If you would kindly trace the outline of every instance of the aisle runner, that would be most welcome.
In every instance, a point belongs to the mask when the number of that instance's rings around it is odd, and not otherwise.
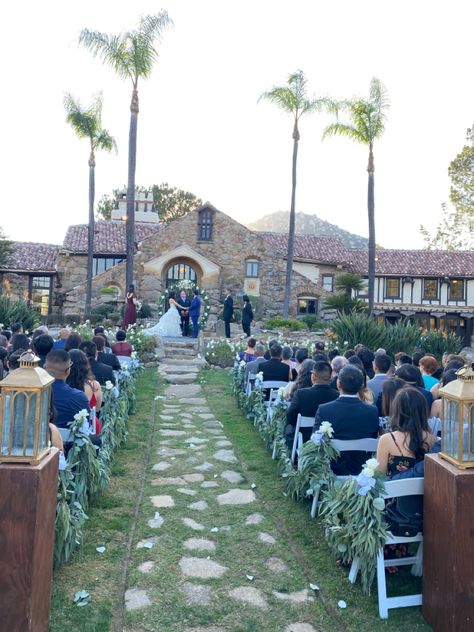
[[[161,632],[230,632],[236,630],[266,630],[274,632],[314,632],[319,629],[320,607],[306,580],[295,569],[284,542],[279,542],[271,522],[259,508],[258,490],[246,481],[233,450],[220,422],[211,412],[199,384],[167,386],[155,441],[156,462],[152,464],[141,510],[125,599],[127,631],[157,630]]]

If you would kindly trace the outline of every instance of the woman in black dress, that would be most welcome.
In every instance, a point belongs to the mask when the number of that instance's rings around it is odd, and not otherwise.
[[[244,304],[242,311],[242,327],[245,334],[249,337],[251,336],[251,323],[254,317],[252,307],[248,295],[244,294],[242,298]]]

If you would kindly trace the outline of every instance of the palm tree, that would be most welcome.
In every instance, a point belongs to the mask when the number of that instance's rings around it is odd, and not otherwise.
[[[385,128],[386,114],[389,104],[387,91],[379,79],[373,78],[370,84],[369,95],[368,99],[359,98],[337,102],[333,101],[328,101],[328,107],[337,117],[336,122],[329,125],[324,131],[323,137],[338,135],[345,136],[369,147],[369,156],[367,169],[368,173],[368,216],[369,232],[368,255],[368,304],[369,314],[373,313],[374,299],[376,245],[375,240],[375,219],[374,214],[375,210],[374,193],[374,155],[373,151],[374,141],[382,136]],[[341,122],[338,117],[340,112],[347,114],[347,122]]]
[[[293,117],[293,132],[292,185],[289,228],[287,261],[283,315],[284,319],[288,317],[291,292],[291,286],[293,266],[295,231],[295,203],[298,144],[300,139],[299,120],[303,114],[310,113],[321,109],[326,99],[310,99],[306,93],[307,81],[302,71],[298,70],[288,77],[287,84],[283,86],[276,86],[262,94],[259,100],[264,99],[275,104]]]
[[[80,101],[75,99],[69,92],[64,98],[64,106],[67,114],[66,120],[72,127],[80,139],[85,138],[89,140],[90,146],[90,151],[88,163],[89,167],[89,203],[88,226],[88,252],[85,311],[86,317],[90,316],[91,305],[93,266],[94,238],[94,211],[95,189],[95,151],[100,150],[105,150],[109,152],[117,149],[115,140],[108,131],[102,128],[101,119],[103,101],[100,93],[94,97],[91,105],[86,108],[81,105]]]
[[[133,259],[135,251],[135,216],[134,212],[136,157],[137,145],[137,128],[139,108],[138,87],[138,80],[148,78],[158,57],[156,42],[161,39],[162,32],[171,22],[166,11],[161,11],[156,15],[142,17],[136,30],[123,32],[118,35],[110,35],[86,29],[82,30],[79,40],[94,56],[99,56],[104,63],[112,67],[121,79],[130,79],[132,83],[132,95],[130,107],[131,111],[129,133],[127,201],[126,242],[126,287],[133,283]]]

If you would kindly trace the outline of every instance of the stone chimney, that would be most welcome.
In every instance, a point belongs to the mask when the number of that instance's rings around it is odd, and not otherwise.
[[[136,193],[134,206],[135,212],[135,222],[147,223],[159,224],[159,219],[156,207],[153,201],[152,193],[147,191],[145,192],[141,191]],[[126,202],[127,191],[124,187],[119,193],[115,208],[112,210],[111,219],[124,221],[126,219],[127,209],[127,200]]]

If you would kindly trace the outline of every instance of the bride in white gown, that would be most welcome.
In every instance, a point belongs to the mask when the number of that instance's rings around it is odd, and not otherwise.
[[[163,315],[155,326],[144,330],[147,335],[157,335],[161,337],[182,337],[181,322],[181,317],[178,308],[180,307],[175,300],[175,294],[170,292],[169,301],[169,308]]]

